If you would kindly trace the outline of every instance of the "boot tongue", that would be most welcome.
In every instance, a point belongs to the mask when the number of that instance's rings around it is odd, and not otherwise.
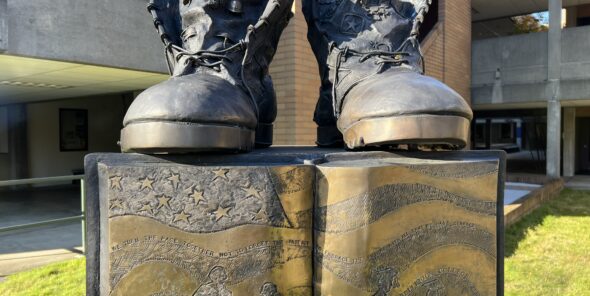
[[[322,0],[318,4],[318,12],[319,26],[328,39],[334,42],[337,47],[342,48],[347,47],[352,50],[363,52],[379,50],[384,51],[396,51],[409,36],[412,28],[413,21],[412,17],[415,13],[413,5],[402,1],[393,0]]]
[[[205,50],[212,51],[218,51],[229,47],[237,43],[245,37],[248,26],[258,20],[259,14],[250,12],[241,14],[235,13],[227,9],[226,7],[211,3],[218,3],[214,1],[193,0],[189,7],[185,7],[182,13],[182,24],[184,31],[183,36],[183,47],[188,50],[193,52]],[[262,4],[255,7],[245,7],[249,10],[263,10]]]

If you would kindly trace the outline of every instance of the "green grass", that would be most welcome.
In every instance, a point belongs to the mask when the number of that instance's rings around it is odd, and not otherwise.
[[[62,295],[66,296],[75,295],[77,296],[85,294],[85,260],[82,258],[52,264],[39,268],[15,274],[7,277],[5,281],[0,283],[0,295],[5,296],[29,296]]]
[[[505,295],[577,295],[590,295],[590,191],[582,191],[564,190],[559,197],[543,205],[520,221],[506,230],[505,245]]]
[[[580,191],[564,190],[559,197],[545,204],[506,230],[505,287],[506,295],[560,295],[590,296],[590,191]],[[84,295],[85,269],[84,259],[77,259],[54,264],[10,276],[0,284],[0,295],[8,296],[75,295]]]

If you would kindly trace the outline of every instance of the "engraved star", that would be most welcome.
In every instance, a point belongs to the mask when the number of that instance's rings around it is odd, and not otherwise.
[[[258,210],[258,213],[256,213],[253,219],[253,220],[260,221],[267,221],[268,214],[267,213],[265,209],[261,208],[259,212]]]
[[[192,216],[184,212],[184,209],[182,212],[175,214],[175,216],[173,222],[174,223],[180,221],[184,221],[188,224],[190,224],[189,219],[187,219],[191,217]]]
[[[346,27],[343,29],[347,32],[357,32],[357,28],[358,24],[354,18],[349,18],[345,21],[346,23]]]
[[[216,221],[218,221],[223,217],[228,217],[229,219],[229,212],[231,209],[231,207],[223,208],[225,207],[219,206],[218,207],[213,213],[215,216]]]
[[[165,206],[166,207],[169,209],[171,209],[169,202],[172,199],[169,197],[165,197],[167,196],[163,195],[159,197],[157,197],[158,201],[158,204],[157,209],[159,209]]]
[[[124,207],[121,200],[117,199],[110,201],[110,209],[119,208],[122,210],[124,210]]]
[[[149,212],[151,214],[153,214],[153,210],[154,210],[152,206],[148,203],[144,205],[137,211],[142,212],[142,211]]]
[[[212,172],[216,175],[215,176],[213,180],[214,182],[217,178],[226,179],[224,180],[229,180],[227,176],[228,170],[226,169],[219,169]]]
[[[250,186],[246,188],[241,188],[246,191],[247,194],[246,197],[252,196],[260,199],[262,198],[258,190],[253,186]]]
[[[174,189],[176,189],[177,188],[180,181],[180,177],[179,174],[174,174],[174,173],[169,177],[166,179],[171,182]]]
[[[196,205],[197,205],[202,201],[206,202],[206,200],[203,194],[205,193],[203,191],[199,191],[195,189],[193,189],[192,193],[188,196],[194,199]]]
[[[122,187],[121,183],[122,177],[120,176],[114,176],[109,178],[110,184],[110,188],[113,189],[117,189],[120,191],[122,191]]]
[[[153,192],[153,182],[156,180],[152,179],[148,178],[150,177],[145,177],[144,179],[140,180],[141,182],[140,187],[140,191],[147,188],[151,189]]]

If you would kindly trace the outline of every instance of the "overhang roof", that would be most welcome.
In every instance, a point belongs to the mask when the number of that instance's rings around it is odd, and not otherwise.
[[[548,0],[472,0],[473,21],[481,21],[526,14],[544,11],[548,11]],[[563,0],[563,6],[566,7],[575,6],[585,4],[590,4],[590,0]]]

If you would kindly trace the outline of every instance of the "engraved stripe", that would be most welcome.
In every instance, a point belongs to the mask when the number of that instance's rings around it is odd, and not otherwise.
[[[468,246],[479,250],[485,254],[493,261],[496,257],[496,237],[491,233],[474,224],[459,222],[450,223],[446,222],[440,222],[421,226],[406,233],[401,237],[363,258],[350,258],[322,251],[321,246],[317,247],[314,256],[319,268],[323,267],[329,270],[339,278],[354,286],[370,291],[374,290],[375,283],[371,276],[374,270],[379,270],[385,268],[393,268],[399,273],[405,270],[414,262],[437,249],[448,246],[459,245]]]
[[[479,296],[481,294],[470,280],[467,273],[459,269],[453,268],[440,268],[438,271],[424,275],[416,280],[407,290],[403,292],[400,296],[418,296],[429,295],[429,292],[445,292],[446,295],[460,295],[458,294],[466,295]],[[437,295],[436,293],[431,294]]]
[[[284,240],[262,241],[244,248],[221,253],[205,249],[193,244],[176,238],[156,236],[152,236],[130,241],[114,246],[110,254],[110,287],[115,287],[123,277],[135,268],[143,264],[153,262],[167,262],[186,270],[199,282],[207,281],[207,275],[213,266],[223,266],[227,273],[229,286],[259,275],[297,259],[310,260],[311,244],[307,242]]]
[[[498,163],[494,161],[492,162],[478,162],[473,164],[459,163],[448,164],[408,165],[403,165],[407,168],[419,173],[435,177],[440,177],[458,179],[472,178],[486,175],[497,174],[498,172]]]
[[[319,231],[333,233],[350,231],[362,227],[366,226],[373,222],[390,213],[401,209],[407,205],[432,201],[444,201],[469,211],[492,216],[496,216],[496,202],[476,200],[451,193],[438,188],[422,184],[390,184],[371,190],[367,193],[335,204],[316,208],[314,215],[314,228]]]

